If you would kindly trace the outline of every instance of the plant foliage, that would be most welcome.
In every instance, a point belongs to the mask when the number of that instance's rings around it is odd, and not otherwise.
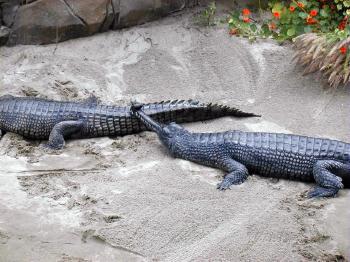
[[[202,11],[197,20],[197,23],[203,26],[212,26],[216,24],[215,20],[216,8],[216,2],[214,1],[212,2],[210,2],[208,6]]]
[[[271,18],[258,23],[251,17],[251,12],[247,9],[243,9],[242,12],[233,12],[230,17],[229,24],[231,34],[241,35],[253,39],[257,37],[271,37],[280,42],[287,40],[291,40],[297,36],[306,33],[329,33],[336,29],[343,30],[348,26],[348,15],[350,15],[350,0],[301,0],[281,1],[271,0],[269,3],[271,14]]]
[[[350,9],[350,0],[292,0],[288,1],[276,0],[270,0],[269,4],[270,18],[263,21],[258,22],[254,20],[250,11],[246,8],[239,12],[234,12],[230,15],[229,22],[229,34],[246,37],[250,40],[254,40],[258,37],[275,39],[280,42],[295,39],[296,61],[306,67],[304,73],[311,73],[317,71],[321,71],[328,79],[329,84],[334,87],[349,83],[350,73],[349,66],[350,56],[349,52],[350,36],[350,27],[349,23]]]
[[[309,33],[298,36],[295,40],[294,46],[296,50],[295,61],[304,66],[304,74],[313,73],[319,70],[328,80],[329,85],[335,88],[341,85],[349,84],[350,71],[349,66],[350,55],[348,51],[348,47],[350,43],[350,37],[343,37],[346,33],[342,30],[337,29],[334,33],[322,34]]]

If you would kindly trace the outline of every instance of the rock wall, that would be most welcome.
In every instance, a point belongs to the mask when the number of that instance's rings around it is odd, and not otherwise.
[[[0,45],[33,44],[46,44],[55,43],[78,37],[88,36],[100,32],[127,27],[147,22],[194,5],[198,5],[198,0],[0,0]]]

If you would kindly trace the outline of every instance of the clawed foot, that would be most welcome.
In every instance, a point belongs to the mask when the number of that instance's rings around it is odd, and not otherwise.
[[[340,189],[334,188],[329,188],[317,187],[308,193],[307,197],[310,198],[327,197],[335,197],[339,190]]]
[[[61,150],[64,146],[64,144],[58,144],[44,143],[46,144],[42,144],[41,147],[45,150],[54,151]]]
[[[221,191],[223,191],[227,189],[230,189],[230,187],[232,184],[228,181],[223,180],[223,181],[217,184],[217,189]]]
[[[227,175],[223,180],[223,181],[217,184],[217,189],[221,191],[223,191],[229,189],[231,185],[237,185],[242,184],[245,180],[246,179],[241,177],[231,176]]]

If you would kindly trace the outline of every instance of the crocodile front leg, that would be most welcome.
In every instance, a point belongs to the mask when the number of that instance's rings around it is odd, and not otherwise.
[[[217,189],[221,190],[222,191],[230,188],[231,185],[237,185],[243,183],[247,178],[249,174],[249,173],[246,167],[242,164],[232,159],[226,159],[221,167],[229,172],[224,178],[222,182],[217,185]]]
[[[313,168],[313,172],[314,178],[318,186],[310,192],[309,191],[308,198],[319,197],[334,197],[338,193],[339,189],[343,188],[342,178],[336,175],[342,173],[349,173],[350,176],[350,166],[333,160],[320,160],[315,163]]]
[[[84,126],[84,122],[82,121],[64,121],[55,125],[50,134],[48,143],[46,145],[48,148],[56,150],[62,149],[62,146],[63,148],[65,142],[64,138],[71,135],[75,134],[81,131],[83,131],[82,130]]]

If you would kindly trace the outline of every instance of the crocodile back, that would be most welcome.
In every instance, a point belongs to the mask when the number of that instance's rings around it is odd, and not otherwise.
[[[171,100],[154,103],[144,104],[142,110],[156,121],[165,124],[172,122],[182,123],[212,119],[224,116],[232,116],[243,117],[256,116],[253,114],[243,112],[235,108],[213,104],[204,104],[194,100]],[[87,127],[81,135],[93,137],[110,135],[111,136],[121,136],[147,130],[147,127],[136,117],[131,114],[130,106],[121,107],[101,105],[97,105],[93,107],[90,107],[88,111],[82,114],[87,123]]]
[[[341,141],[322,138],[318,138],[289,134],[274,133],[254,132],[231,131],[233,132],[226,132],[222,134],[222,139],[225,141],[241,145],[258,149],[267,149],[272,151],[290,153],[302,156],[311,156],[318,159],[334,159],[346,162],[350,161],[350,144]]]
[[[25,137],[37,139],[47,139],[53,127],[58,123],[65,120],[75,120],[79,119],[79,112],[86,110],[81,104],[72,102],[65,102],[51,101],[42,99],[24,98],[20,99],[16,98],[0,100],[0,129],[22,135]]]
[[[189,122],[207,120],[224,116],[236,116],[240,117],[251,116],[255,116],[254,114],[246,113],[234,108],[212,104],[204,104],[194,100],[171,100],[155,103],[151,103],[143,105],[142,110],[148,115],[158,122],[165,124],[172,122],[182,123]],[[107,136],[121,136],[129,134],[137,133],[141,131],[147,130],[147,128],[137,117],[133,116],[130,110],[130,106],[121,107],[104,105],[97,104],[99,105],[91,105],[81,113],[81,117],[86,121],[87,125],[80,135],[86,137]]]
[[[83,130],[73,137],[92,137],[114,135],[120,135],[129,133],[140,128],[137,121],[130,121],[130,114],[125,107],[119,107],[100,105],[94,103],[55,101],[33,98],[22,98],[14,97],[9,99],[4,99],[0,101],[0,129],[7,131],[16,133],[28,138],[37,139],[47,139],[56,124],[63,121],[82,120],[85,124]]]
[[[315,162],[319,160],[336,160],[345,163],[350,163],[350,144],[341,141],[303,136],[285,134],[253,132],[230,131],[219,133],[202,133],[193,134],[194,142],[204,144],[206,144],[209,148],[213,145],[220,145],[222,149],[234,159],[247,166],[250,172],[273,177],[285,178],[309,181],[313,181],[312,169]]]
[[[74,120],[83,120],[85,124],[83,130],[73,136],[78,138],[83,137],[114,136],[131,134],[146,130],[146,127],[135,117],[131,116],[130,107],[122,107],[86,102],[64,102],[47,100],[38,98],[5,96],[0,98],[0,129],[6,131],[13,132],[29,138],[38,139],[44,139],[48,138],[51,131],[56,124],[63,121]],[[254,116],[254,114],[243,112],[235,108],[213,104],[204,104],[194,100],[173,100],[164,102],[145,104],[142,110],[157,121],[164,123],[168,123],[174,121],[179,123],[205,120],[225,116],[234,116],[241,117]]]

